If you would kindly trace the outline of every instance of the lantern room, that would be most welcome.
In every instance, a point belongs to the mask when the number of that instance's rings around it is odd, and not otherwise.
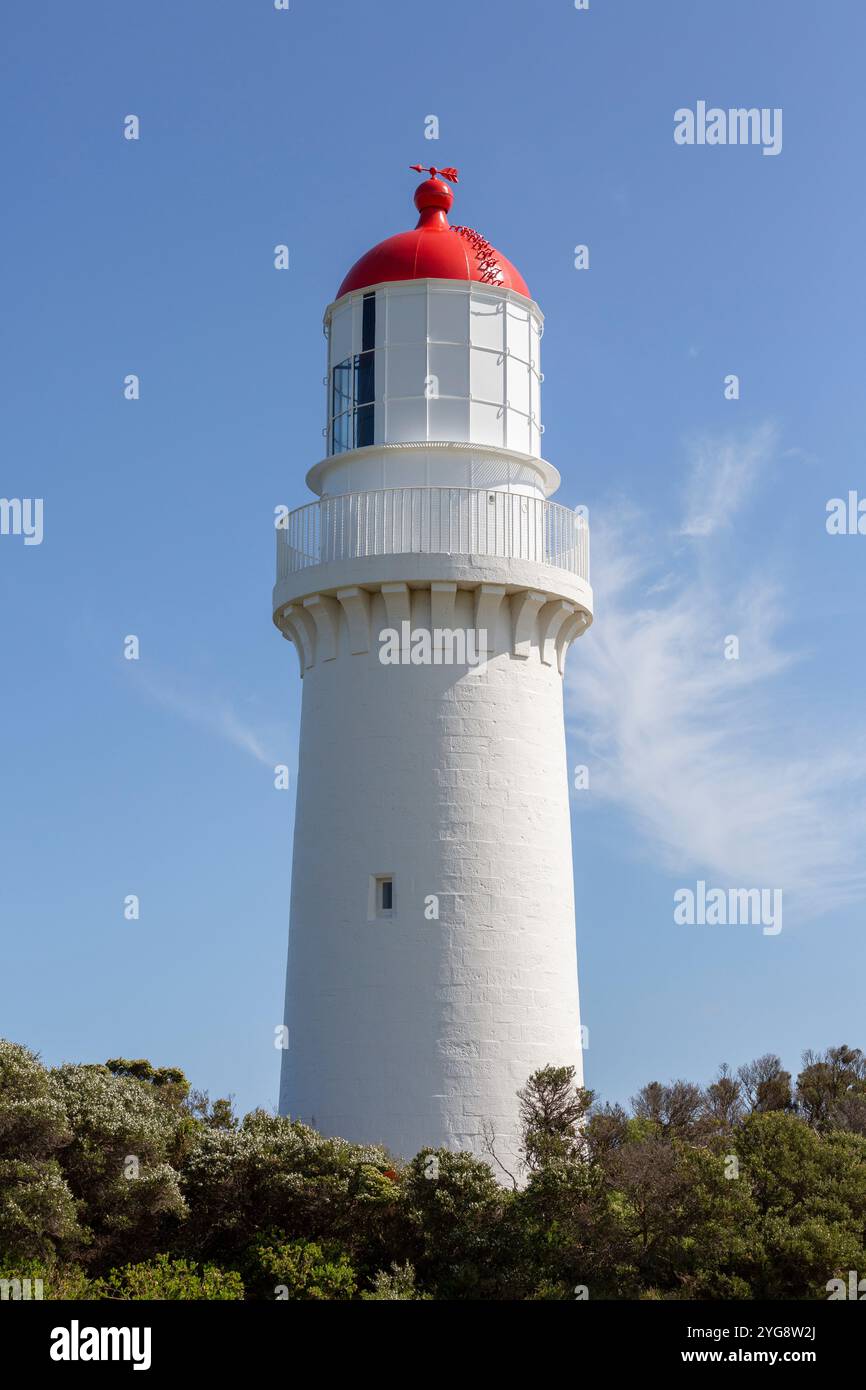
[[[448,223],[453,191],[435,174],[416,189],[417,227],[385,240],[361,257],[348,273],[323,319],[328,343],[326,455],[307,478],[316,493],[330,494],[402,483],[489,486],[548,496],[559,481],[556,471],[541,459],[540,350],[544,319],[520,273],[476,231]],[[398,478],[383,471],[383,459],[397,447],[403,455]],[[407,453],[431,445],[425,461],[408,462]],[[438,460],[431,472],[428,462],[434,449]]]

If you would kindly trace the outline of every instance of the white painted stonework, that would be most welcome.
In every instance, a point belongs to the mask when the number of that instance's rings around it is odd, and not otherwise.
[[[516,1092],[533,1070],[548,1063],[573,1065],[582,1080],[569,800],[561,674],[569,645],[591,622],[587,531],[578,518],[544,500],[558,476],[541,458],[491,445],[487,437],[477,444],[494,469],[481,487],[465,452],[472,439],[445,440],[427,452],[422,483],[411,443],[344,452],[329,488],[327,461],[316,476],[325,499],[277,533],[278,567],[273,620],[298,651],[303,693],[285,1019],[290,1039],[283,1060],[280,1109],[334,1136],[386,1144],[397,1156],[410,1157],[425,1145],[466,1149],[516,1170],[518,1125]],[[380,659],[380,633],[408,620],[413,628],[484,629],[489,657],[480,665],[386,665]],[[393,909],[379,911],[376,882],[385,877],[393,882]],[[427,313],[436,282],[422,282]],[[541,320],[534,306],[522,300],[532,325]],[[532,338],[532,371],[537,372],[538,334]]]

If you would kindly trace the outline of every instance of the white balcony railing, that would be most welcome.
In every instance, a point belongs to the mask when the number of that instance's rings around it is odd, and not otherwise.
[[[519,559],[555,566],[589,582],[589,530],[582,516],[560,504],[507,492],[436,486],[395,488],[343,494],[313,502],[290,513],[277,528],[277,580],[305,568],[350,558],[407,553],[492,556]]]

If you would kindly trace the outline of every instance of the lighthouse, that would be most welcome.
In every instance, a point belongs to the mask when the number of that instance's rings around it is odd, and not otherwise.
[[[520,272],[479,232],[449,220],[458,171],[431,169],[414,193],[418,224],[379,243],[352,266],[324,314],[327,355],[325,453],[306,473],[314,499],[278,521],[274,623],[296,649],[303,685],[293,860],[280,1112],[352,1141],[383,1144],[403,1159],[428,1146],[471,1151],[503,1175],[519,1165],[518,1087],[548,1062],[582,1070],[569,795],[563,711],[563,669],[569,646],[592,622],[588,530],[580,514],[551,500],[561,476],[543,456],[541,410],[543,316]]]

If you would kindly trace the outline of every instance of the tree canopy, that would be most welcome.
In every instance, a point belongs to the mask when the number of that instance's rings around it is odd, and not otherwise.
[[[523,1139],[523,1168],[511,1176],[467,1153],[426,1149],[405,1162],[381,1148],[323,1136],[299,1121],[258,1110],[238,1119],[229,1100],[194,1091],[181,1070],[140,1059],[47,1068],[26,1046],[0,1040],[0,1278],[42,1277],[46,1297],[93,1299],[487,1300],[654,1299],[825,1299],[830,1281],[866,1267],[866,1056],[847,1044],[806,1055],[794,1079],[771,1053],[733,1070],[725,1064],[706,1087],[681,1079],[646,1084],[625,1107],[601,1102],[576,1083],[571,1068],[544,1066],[517,1092]]]

